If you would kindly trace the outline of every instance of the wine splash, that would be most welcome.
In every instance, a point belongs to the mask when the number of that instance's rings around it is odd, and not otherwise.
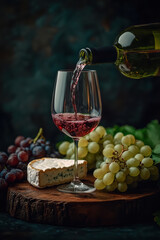
[[[80,59],[77,63],[76,66],[75,70],[74,70],[72,78],[71,91],[72,94],[71,95],[73,108],[74,110],[76,120],[77,118],[77,114],[76,99],[75,92],[77,84],[78,84],[79,78],[82,71],[86,65],[86,63]]]

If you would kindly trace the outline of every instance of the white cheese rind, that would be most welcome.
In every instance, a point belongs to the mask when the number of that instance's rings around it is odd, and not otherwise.
[[[27,179],[30,184],[38,188],[43,188],[61,184],[69,182],[73,180],[74,160],[63,159],[51,158],[44,158],[40,159],[37,159],[30,162],[27,167]],[[86,177],[87,173],[87,162],[84,160],[78,160],[78,174],[80,179]]]

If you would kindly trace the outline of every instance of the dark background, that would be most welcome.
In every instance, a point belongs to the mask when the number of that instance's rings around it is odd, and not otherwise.
[[[160,22],[159,7],[154,1],[142,1],[138,0],[130,1],[126,0],[122,1],[116,0],[83,0],[79,1],[71,0],[46,0],[42,1],[36,0],[3,0],[0,6],[0,150],[4,150],[9,144],[13,143],[14,139],[17,135],[21,135],[35,137],[40,127],[44,128],[44,133],[47,138],[54,142],[64,138],[64,134],[59,132],[53,123],[50,112],[50,108],[53,84],[58,70],[70,68],[75,68],[79,51],[82,47],[112,45],[116,36],[125,28],[131,25],[155,22]],[[159,95],[160,82],[160,78],[150,78],[139,80],[130,79],[122,76],[116,68],[114,64],[100,64],[102,65],[89,67],[97,70],[99,79],[102,98],[103,110],[102,123],[106,128],[117,124],[121,125],[125,124],[129,124],[139,128],[144,127],[150,120],[155,119],[160,120],[160,99]]]

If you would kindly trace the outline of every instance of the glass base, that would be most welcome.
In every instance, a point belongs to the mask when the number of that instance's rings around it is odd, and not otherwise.
[[[68,184],[59,185],[58,188],[57,186],[58,191],[62,192],[71,193],[90,193],[95,191],[96,190],[92,185],[88,184],[87,185],[79,181],[77,182],[72,182]]]

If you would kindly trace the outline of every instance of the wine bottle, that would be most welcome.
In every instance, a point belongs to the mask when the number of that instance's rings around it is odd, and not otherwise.
[[[136,25],[129,27],[120,33],[115,40],[114,44],[110,47],[94,48],[84,48],[80,50],[79,55],[79,63],[88,64],[106,63],[113,62],[118,68],[121,73],[127,77],[137,79],[143,78],[145,77],[160,76],[160,23],[151,23],[153,24]]]

